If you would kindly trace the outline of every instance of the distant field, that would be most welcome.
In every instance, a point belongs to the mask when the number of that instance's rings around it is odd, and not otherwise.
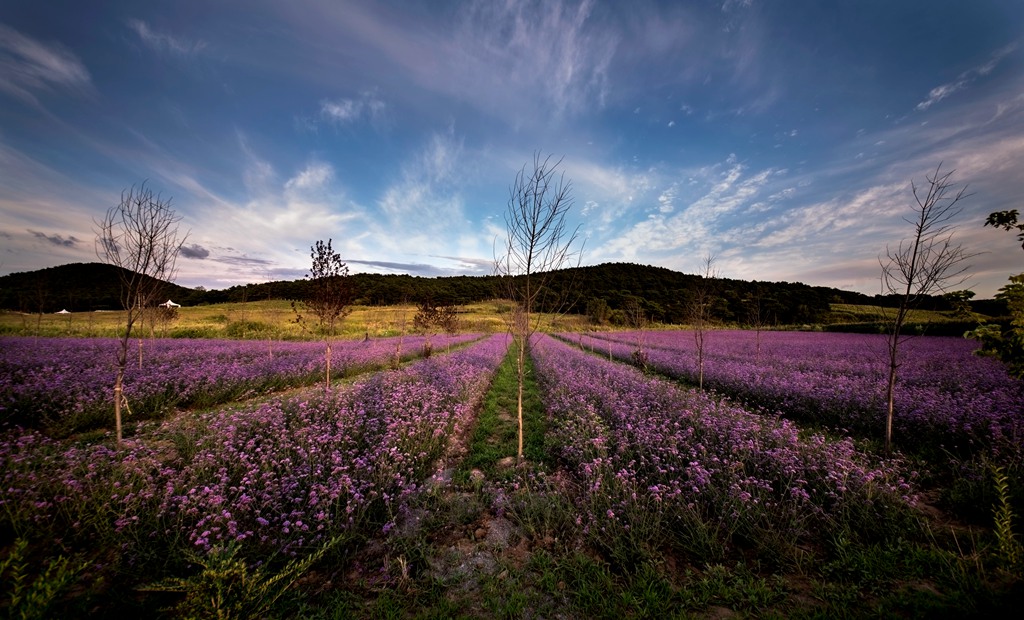
[[[875,322],[892,319],[897,309],[891,308],[884,308],[876,306],[848,304],[830,304],[831,310],[830,323],[850,323]],[[908,316],[908,322],[915,323],[938,323],[964,320],[963,318],[954,316],[953,311],[911,310]],[[974,317],[981,318],[981,314]]]
[[[178,308],[176,318],[165,322],[155,314],[148,314],[134,332],[138,335],[161,337],[226,338],[301,340],[315,338],[315,316],[307,316],[308,325],[305,329],[295,321],[296,314],[287,300],[267,300],[239,303],[228,303]],[[0,313],[0,334],[15,335],[104,337],[114,337],[123,320],[123,311],[78,312],[67,314],[28,314],[7,311]],[[413,321],[418,308],[411,304],[396,306],[355,306],[338,328],[338,338],[383,337],[416,332]],[[504,332],[506,303],[498,300],[459,306],[459,331],[464,332]],[[577,315],[557,317],[541,315],[542,331],[574,331],[587,320]]]
[[[315,317],[308,317],[312,322],[305,329],[298,324],[290,302],[285,300],[265,300],[184,307],[177,309],[177,318],[163,322],[155,314],[147,315],[142,324],[136,326],[135,334],[150,337],[173,337],[302,340],[315,339]],[[76,312],[69,314],[28,314],[4,310],[0,315],[0,334],[51,336],[112,337],[123,322],[123,311]],[[415,304],[393,306],[355,306],[338,328],[338,338],[385,337],[415,332],[413,320],[417,312]],[[494,300],[459,306],[459,331],[464,332],[500,332],[506,329],[508,302]],[[895,309],[866,305],[832,304],[827,324],[861,324],[876,323],[891,318]],[[563,316],[541,315],[541,331],[572,331],[596,329],[586,316],[569,314]],[[964,320],[948,311],[911,310],[907,323],[948,323]],[[686,328],[685,326],[651,325],[660,329]],[[737,325],[721,325],[728,328]]]

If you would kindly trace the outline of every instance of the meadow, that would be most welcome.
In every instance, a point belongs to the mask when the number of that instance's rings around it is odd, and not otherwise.
[[[276,299],[245,302],[192,306],[177,308],[172,319],[163,318],[157,311],[146,313],[133,333],[146,338],[199,338],[285,340],[315,340],[318,335],[314,325],[296,323],[296,314],[289,301]],[[35,314],[0,310],[0,335],[62,337],[116,337],[124,321],[124,311],[108,311]],[[412,304],[389,306],[353,306],[336,334],[339,338],[388,337],[411,333],[418,307]],[[459,332],[492,332],[505,331],[505,321],[501,313],[508,302],[496,300],[458,306]],[[576,329],[585,322],[584,317],[549,315],[542,315],[545,329]]]
[[[125,389],[131,413],[123,446],[113,442],[109,399],[114,345],[98,319],[71,337],[56,324],[24,327],[40,334],[0,337],[0,609],[10,617],[136,616],[221,618],[680,617],[962,617],[1007,615],[1024,597],[1021,490],[1024,387],[963,339],[917,337],[908,342],[897,393],[897,453],[885,454],[880,447],[884,361],[876,335],[720,330],[706,333],[705,389],[696,389],[694,335],[688,330],[584,332],[580,321],[549,321],[531,343],[525,395],[526,461],[516,463],[514,346],[492,304],[463,310],[460,334],[407,334],[415,308],[359,309],[347,318],[332,351],[335,382],[323,387],[324,342],[289,326],[285,304],[262,303],[184,310],[175,322],[133,341]],[[174,329],[217,333],[217,339],[170,338]],[[229,325],[254,328],[226,340]]]

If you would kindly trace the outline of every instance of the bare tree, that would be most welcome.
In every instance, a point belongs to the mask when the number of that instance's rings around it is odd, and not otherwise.
[[[330,390],[332,340],[335,336],[337,325],[351,310],[352,293],[351,288],[346,280],[349,273],[347,265],[343,263],[339,254],[332,249],[332,239],[325,243],[319,239],[311,249],[311,269],[308,275],[311,289],[308,296],[300,305],[317,317],[319,331],[325,341],[325,389]],[[304,318],[300,311],[299,304],[293,302],[292,307],[296,314],[296,321],[304,326]]]
[[[708,253],[702,260],[700,278],[691,291],[691,296],[688,306],[688,316],[693,332],[697,357],[698,387],[702,392],[703,386],[705,359],[705,338],[713,320],[712,311],[715,301],[715,280],[718,274],[714,267],[715,257]]]
[[[563,159],[552,162],[551,156],[543,158],[539,152],[534,154],[532,170],[524,165],[517,174],[515,182],[511,189],[505,219],[507,233],[503,256],[495,252],[496,271],[507,287],[505,292],[513,303],[508,318],[508,326],[517,349],[518,395],[517,399],[518,443],[517,459],[521,463],[523,459],[523,391],[525,379],[525,363],[530,339],[539,327],[540,315],[533,313],[542,299],[546,309],[564,312],[569,300],[562,294],[557,296],[549,286],[552,271],[579,265],[583,248],[574,251],[572,247],[578,239],[578,228],[569,230],[564,219],[572,206],[571,185],[557,170]]]
[[[643,307],[642,300],[632,296],[624,303],[624,311],[627,324],[634,334],[634,349],[631,355],[633,364],[645,372],[648,368],[648,356],[645,350],[646,336],[645,330],[648,326],[649,322]]]
[[[942,173],[940,163],[933,174],[926,176],[927,187],[919,189],[912,180],[911,187],[915,202],[912,206],[913,217],[904,219],[912,228],[912,235],[899,243],[896,249],[887,247],[886,256],[880,258],[882,294],[898,295],[900,304],[888,322],[887,333],[888,374],[886,398],[887,404],[885,451],[891,451],[895,391],[900,365],[900,347],[907,337],[902,332],[909,313],[924,297],[962,283],[969,277],[966,273],[970,266],[964,262],[977,255],[966,252],[961,245],[953,243],[954,226],[950,223],[961,212],[960,201],[967,197],[965,185],[957,190],[951,178],[954,171]]]
[[[37,278],[35,282],[35,288],[37,307],[38,311],[36,325],[36,337],[39,337],[41,333],[41,326],[42,318],[49,304],[50,292],[50,287],[49,278]]]
[[[120,335],[116,358],[117,368],[114,389],[114,408],[117,445],[122,443],[122,407],[125,403],[123,383],[132,329],[147,307],[153,305],[160,295],[166,282],[175,277],[177,256],[188,235],[180,236],[178,226],[181,218],[171,208],[171,198],[165,200],[143,184],[122,191],[119,205],[109,208],[102,220],[96,222],[96,252],[99,259],[116,267],[121,281],[121,304],[125,311],[124,331]]]
[[[746,317],[749,328],[755,330],[755,361],[760,362],[762,338],[762,333],[769,325],[768,313],[765,302],[763,292],[760,286],[755,286],[754,291],[746,297],[743,301],[746,308]]]

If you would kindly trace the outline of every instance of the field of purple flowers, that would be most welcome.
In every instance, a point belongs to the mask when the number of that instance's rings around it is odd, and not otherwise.
[[[724,330],[705,333],[704,386],[743,401],[748,407],[846,431],[861,437],[876,438],[883,436],[887,362],[884,336],[855,334],[730,331]],[[972,355],[978,344],[965,339],[923,336],[910,339],[902,346],[894,421],[894,440],[902,449],[941,448],[962,456],[982,453],[1002,461],[1019,462],[1024,456],[1024,385],[1011,377],[997,360]],[[658,372],[695,382],[697,375],[695,341],[691,331],[627,332],[595,335],[565,335],[566,340],[624,361],[633,361],[638,346],[643,350],[648,366]]]
[[[205,407],[286,388],[308,384],[324,377],[324,346],[322,342],[270,342],[266,341],[156,339],[131,341],[123,388],[131,413],[128,421],[158,418],[174,407]],[[4,337],[0,339],[0,422],[47,429],[61,433],[109,425],[112,419],[112,389],[118,343],[113,339]],[[332,347],[332,373],[340,376],[387,365],[400,345],[403,359],[412,359],[421,353],[425,338],[407,335],[400,343],[398,338],[335,342]],[[480,337],[476,334],[464,334],[447,339],[448,344],[460,344]]]
[[[205,552],[216,546],[232,545],[248,558],[261,559],[311,548],[326,538],[353,527],[389,527],[407,499],[432,472],[435,463],[452,449],[452,439],[462,433],[507,349],[507,338],[497,335],[458,351],[422,360],[400,370],[381,371],[328,395],[314,389],[302,396],[273,399],[258,405],[178,417],[138,433],[119,452],[104,444],[67,445],[33,430],[8,429],[0,441],[0,528],[57,549],[109,549],[128,564],[162,558],[180,548]]]
[[[896,463],[871,462],[848,441],[829,441],[819,435],[800,439],[797,428],[789,421],[755,415],[739,407],[643,374],[639,370],[592,355],[549,337],[541,337],[533,347],[537,373],[552,425],[552,442],[577,479],[584,496],[580,518],[587,531],[598,540],[620,545],[624,540],[653,549],[666,542],[702,559],[719,558],[739,540],[776,560],[796,557],[802,545],[817,543],[822,533],[850,529],[869,537],[905,517],[915,500]]]

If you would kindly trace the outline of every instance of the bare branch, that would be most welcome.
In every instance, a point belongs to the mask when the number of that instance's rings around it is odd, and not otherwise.
[[[175,278],[177,257],[189,234],[179,236],[178,225],[181,219],[171,208],[171,200],[154,193],[144,182],[139,186],[132,186],[122,192],[120,204],[109,209],[100,221],[94,221],[96,228],[96,253],[100,260],[117,268],[121,282],[121,300],[125,313],[125,326],[117,355],[117,373],[114,390],[117,442],[121,444],[121,426],[122,382],[127,359],[128,344],[134,324],[146,309],[155,304],[166,282]]]
[[[539,152],[534,154],[532,170],[525,165],[519,171],[509,193],[508,207],[504,217],[507,232],[503,255],[495,257],[496,274],[503,277],[507,295],[514,304],[508,319],[508,326],[518,346],[517,368],[519,383],[518,413],[519,425],[518,460],[523,461],[522,393],[526,350],[531,336],[539,328],[539,315],[533,314],[541,300],[546,308],[564,312],[567,301],[564,294],[558,299],[546,298],[553,295],[549,287],[551,273],[556,270],[579,265],[583,251],[572,249],[578,239],[578,228],[570,230],[566,223],[566,216],[572,206],[571,185],[557,170],[563,159],[552,162],[551,156],[542,157]]]
[[[886,429],[886,450],[891,450],[892,423],[897,372],[900,366],[899,347],[903,339],[903,328],[910,310],[924,298],[935,293],[944,293],[949,289],[960,285],[968,279],[970,266],[966,262],[979,254],[968,252],[952,241],[956,226],[951,223],[961,212],[960,202],[969,196],[966,185],[956,189],[952,180],[953,171],[942,173],[940,163],[932,174],[926,177],[928,187],[920,188],[912,181],[911,186],[916,205],[913,209],[913,217],[904,218],[912,227],[912,236],[901,241],[895,249],[887,247],[885,258],[879,257],[883,293],[900,296],[900,304],[889,325],[888,335],[889,373],[887,392],[888,410]]]

